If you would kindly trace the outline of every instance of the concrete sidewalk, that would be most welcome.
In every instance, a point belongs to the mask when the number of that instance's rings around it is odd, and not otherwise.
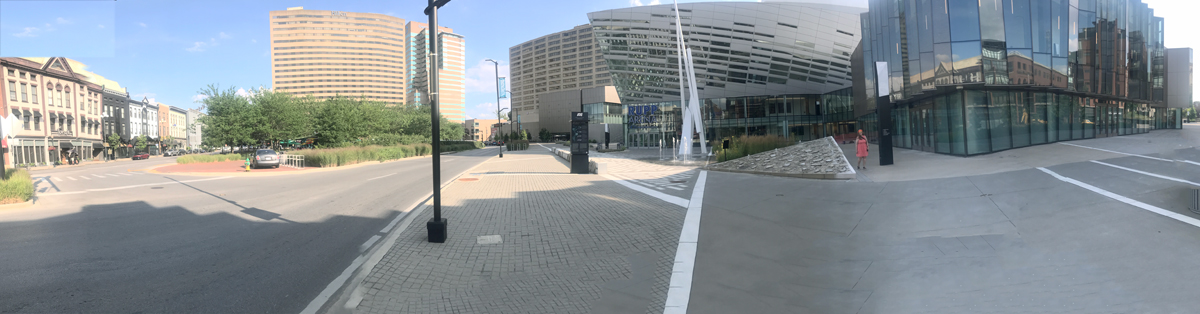
[[[325,312],[336,313],[662,313],[685,208],[630,189],[598,175],[570,175],[567,163],[536,145],[525,151],[506,151],[503,158],[491,158],[445,189],[442,195],[443,216],[449,220],[449,236],[445,243],[428,243],[425,224],[433,215],[428,205],[411,214],[411,223],[404,228],[379,262],[369,269],[361,281],[352,281]]]

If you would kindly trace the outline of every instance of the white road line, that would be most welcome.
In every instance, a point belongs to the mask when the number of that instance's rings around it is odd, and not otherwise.
[[[698,238],[703,198],[707,172],[701,170],[688,205],[677,248],[669,284],[668,294],[665,303],[663,314],[686,314],[689,301],[695,261],[698,245]]]
[[[1079,181],[1058,174],[1052,171],[1042,167],[1036,168],[1062,181],[1067,182],[1124,203],[1186,223],[1200,228],[1200,220],[1199,220],[1170,211],[1116,194]]]
[[[176,184],[196,182],[233,178],[229,176],[224,177],[218,177],[202,179],[179,181],[175,181],[154,183],[134,185],[116,187],[96,189],[87,189],[82,191],[66,192],[42,194],[43,195],[60,195],[104,191],[118,190],[148,186],[155,186],[171,184]]]
[[[687,207],[688,201],[682,198],[670,195],[660,192],[648,189],[648,188],[637,185],[607,174],[600,175],[610,180],[634,190],[673,204],[683,207]]]
[[[53,177],[53,179],[56,181],[60,181],[58,182],[65,181],[61,178],[57,177]]]
[[[364,252],[368,249],[376,242],[382,238],[378,235],[374,235],[364,243],[360,246],[360,253]]]
[[[342,273],[315,298],[307,306],[300,314],[315,314],[334,293],[340,288],[341,284],[348,280],[355,270],[366,261],[366,255],[360,255],[354,260],[350,266],[345,269]]]
[[[118,173],[121,175],[128,176],[132,176],[132,174],[128,173]]]
[[[103,176],[98,174],[93,174],[93,176],[100,178],[107,178]]]
[[[78,180],[73,177],[66,177],[69,179],[73,181],[77,181]]]
[[[1161,158],[1142,155],[1121,152],[1103,149],[1085,146],[1062,142],[1058,142],[1060,144],[1085,148],[1102,151],[1119,154],[1138,157],[1150,159],[1157,160],[1161,161],[1174,162],[1174,160]]]
[[[80,177],[86,180],[90,180],[90,178],[86,176],[82,176]]]
[[[384,175],[382,176],[369,179],[365,180],[368,181],[369,181],[386,177],[394,175],[399,173],[391,173],[393,174]]]
[[[1115,165],[1094,160],[1091,161],[1091,162],[1116,168],[1137,173],[1154,177],[1162,179],[1174,181],[1193,185],[1200,186],[1200,183],[1198,183],[1186,180],[1170,177],[1147,172],[1129,168]]]
[[[115,174],[107,174],[107,176],[114,177],[120,177],[119,175]]]

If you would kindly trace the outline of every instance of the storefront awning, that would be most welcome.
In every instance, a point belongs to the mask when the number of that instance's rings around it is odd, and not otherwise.
[[[95,149],[103,149],[101,148],[105,147],[103,143],[92,143],[92,147]]]
[[[60,142],[59,145],[62,149],[70,149],[74,147],[74,145],[70,142]]]
[[[20,109],[15,108],[11,110],[13,114],[18,116],[22,115]]]
[[[66,115],[64,115],[64,114],[60,112],[61,113],[57,113],[58,118],[61,120],[66,119]]]
[[[67,116],[66,114],[66,119],[70,121],[73,121],[74,119],[74,115],[72,115],[68,114]]]

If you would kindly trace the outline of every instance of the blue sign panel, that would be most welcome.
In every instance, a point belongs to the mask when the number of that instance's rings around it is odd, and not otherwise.
[[[627,109],[628,109],[626,122],[629,127],[634,128],[642,128],[657,127],[657,123],[660,119],[658,115],[662,114],[657,105],[642,105],[638,106],[628,106]]]

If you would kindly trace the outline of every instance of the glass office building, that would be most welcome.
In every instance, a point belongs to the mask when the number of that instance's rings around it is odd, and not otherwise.
[[[887,80],[892,89],[893,146],[954,155],[972,155],[1059,141],[1144,133],[1154,129],[1181,128],[1181,110],[1165,106],[1165,48],[1163,42],[1163,20],[1139,0],[869,0],[869,11],[861,15],[864,63],[870,66],[858,84],[876,87],[876,80]],[[888,77],[875,77],[874,62],[888,62]],[[864,101],[875,107],[875,91],[868,87]],[[873,120],[871,114],[859,120]]]
[[[854,81],[851,69],[852,57],[861,39],[859,18],[865,9],[832,5],[791,2],[741,3],[714,2],[678,4],[684,38],[692,51],[704,123],[710,140],[739,135],[777,135],[802,140],[853,132],[855,120],[851,88]],[[587,14],[624,108],[627,144],[632,147],[656,147],[680,138],[681,119],[675,19],[673,5],[652,5],[595,12]]]

